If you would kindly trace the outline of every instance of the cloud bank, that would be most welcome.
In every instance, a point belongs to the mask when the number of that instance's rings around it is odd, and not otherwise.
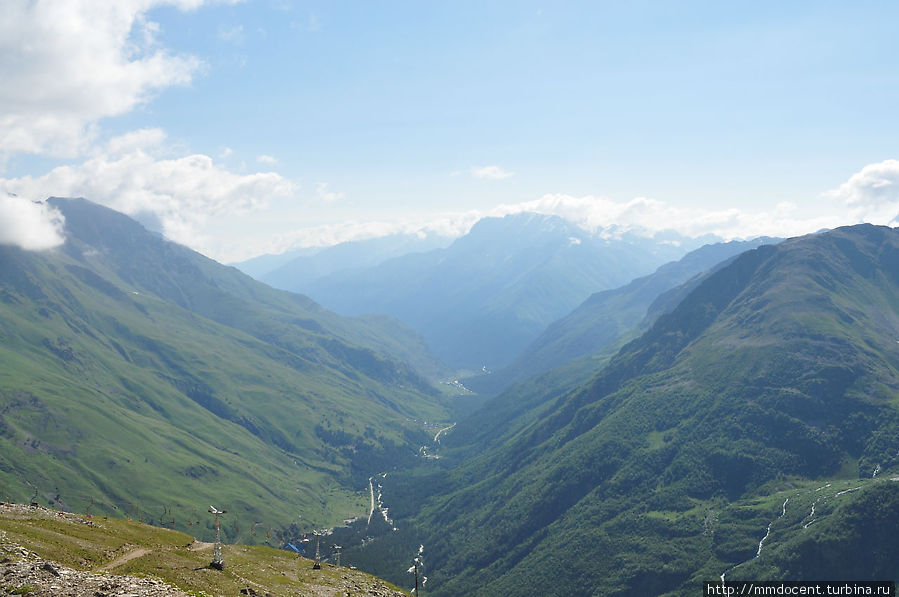
[[[590,232],[608,236],[628,232],[640,235],[651,236],[661,232],[674,231],[688,237],[698,237],[711,234],[726,239],[747,238],[766,235],[786,237],[804,234],[824,228],[832,228],[846,223],[844,219],[833,213],[810,217],[800,217],[795,214],[795,205],[784,201],[772,210],[751,211],[735,208],[712,210],[679,207],[656,199],[640,197],[627,201],[619,201],[597,196],[576,197],[564,194],[547,194],[536,200],[499,206],[489,214],[498,216],[524,212],[532,212],[563,217]]]
[[[393,234],[434,234],[451,237],[463,236],[479,219],[528,212],[560,216],[593,233],[608,236],[627,232],[647,236],[672,231],[691,238],[713,235],[725,239],[751,238],[758,236],[793,237],[823,229],[864,222],[894,226],[899,225],[899,160],[888,160],[866,166],[837,188],[823,193],[820,214],[809,216],[799,214],[795,204],[783,201],[772,209],[755,211],[738,208],[711,210],[681,207],[656,199],[640,197],[624,202],[593,195],[546,194],[535,200],[500,205],[490,210],[440,214],[394,221],[354,222],[299,229],[277,236],[267,248],[268,252],[277,253],[295,247],[327,246],[343,242],[362,240]]]
[[[825,194],[829,198],[839,201],[849,207],[854,220],[886,225],[896,226],[899,221],[899,160],[891,159],[882,162],[868,165],[837,188]]]
[[[207,225],[210,219],[220,215],[240,214],[265,208],[268,198],[291,195],[294,184],[273,172],[238,175],[222,168],[209,156],[197,154],[173,158],[163,158],[165,135],[160,129],[145,129],[112,139],[107,145],[81,164],[57,167],[41,177],[0,178],[0,191],[28,197],[66,196],[80,196],[130,215],[141,215],[145,221],[158,221],[166,237],[200,251],[208,251]]]
[[[160,5],[173,5],[183,10],[194,9],[203,4],[203,0],[117,0],[113,2],[92,0],[9,0],[3,3],[4,18],[0,20],[0,133],[0,156],[25,153],[71,158],[84,151],[96,136],[96,122],[103,118],[124,114],[153,97],[155,93],[169,86],[189,84],[204,64],[198,58],[187,55],[175,55],[157,45],[158,24],[143,18],[147,11]]]

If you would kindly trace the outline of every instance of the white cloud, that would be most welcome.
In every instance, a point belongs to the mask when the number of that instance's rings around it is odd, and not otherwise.
[[[42,202],[35,202],[19,196],[5,196],[0,199],[0,244],[12,244],[27,250],[43,250],[55,247],[64,242],[64,218],[58,211]]]
[[[161,128],[146,128],[129,132],[112,139],[107,143],[106,148],[98,153],[105,153],[109,155],[118,156],[149,148],[156,148],[161,147],[166,138],[166,134]]]
[[[593,196],[576,197],[564,194],[548,194],[532,201],[498,206],[486,215],[499,216],[524,212],[532,212],[563,217],[588,231],[607,235],[629,232],[646,236],[665,231],[676,231],[685,236],[694,237],[712,234],[728,239],[753,237],[763,235],[789,237],[808,233],[824,228],[832,228],[846,223],[845,218],[833,213],[810,217],[800,217],[795,214],[795,206],[789,203],[781,203],[774,210],[753,212],[736,208],[713,210],[675,206],[655,199],[640,197],[627,201],[616,201],[608,198]]]
[[[348,222],[297,229],[268,238],[264,244],[257,244],[257,252],[279,253],[295,247],[329,246],[342,242],[363,240],[398,233],[431,234],[447,237],[457,237],[467,233],[479,219],[528,212],[561,216],[591,233],[608,237],[628,233],[647,236],[673,231],[692,238],[713,235],[726,239],[752,238],[758,236],[790,237],[859,222],[888,223],[895,225],[899,208],[899,160],[888,160],[864,168],[838,188],[823,194],[829,201],[819,205],[816,213],[803,212],[795,202],[783,201],[769,209],[752,210],[724,206],[718,209],[678,206],[657,199],[641,197],[623,201],[592,195],[547,194],[533,200],[500,205],[492,209],[412,217],[390,221]],[[323,192],[327,187],[320,184],[318,190]]]
[[[256,161],[260,163],[267,164],[276,164],[278,160],[274,157],[269,155],[262,154],[262,155],[257,156]]]
[[[736,208],[726,208],[710,211],[704,209],[679,207],[662,201],[641,197],[624,202],[596,196],[574,196],[563,194],[547,194],[535,200],[512,204],[504,204],[487,211],[476,210],[412,217],[390,221],[354,221],[298,229],[271,237],[253,254],[268,253],[276,254],[292,248],[329,246],[343,242],[364,240],[399,233],[440,236],[454,238],[466,234],[477,221],[485,217],[497,217],[526,212],[559,216],[579,226],[589,233],[611,238],[626,232],[649,237],[664,232],[675,231],[687,237],[713,235],[728,239],[750,238],[763,235],[770,236],[791,237],[846,224],[846,218],[836,212],[812,217],[801,217],[793,203],[783,202],[771,210],[749,211]],[[581,239],[571,238],[575,245]]]
[[[266,253],[277,254],[293,248],[306,247],[326,247],[345,242],[358,241],[398,234],[413,234],[421,237],[430,236],[449,238],[455,238],[467,233],[476,222],[485,215],[475,210],[458,213],[438,214],[420,218],[412,218],[404,220],[388,220],[363,222],[352,221],[302,228],[274,236],[256,254]]]
[[[130,215],[152,213],[162,225],[165,236],[207,254],[213,240],[208,236],[207,225],[213,217],[245,213],[263,209],[270,198],[290,196],[295,185],[274,172],[239,175],[216,165],[211,157],[199,154],[167,159],[163,158],[165,134],[157,129],[146,129],[115,138],[84,162],[76,165],[57,167],[41,177],[0,178],[0,191],[31,197],[64,196],[81,196]]]
[[[175,55],[157,45],[158,24],[144,18],[147,11],[158,5],[173,5],[183,10],[194,9],[203,4],[203,0],[6,0],[3,4],[4,15],[0,22],[0,130],[0,156],[27,153],[71,157],[83,153],[97,134],[96,123],[101,119],[126,113],[166,87],[189,84],[203,64],[198,58],[186,55]]]
[[[223,41],[236,44],[242,44],[245,40],[245,35],[243,25],[236,25],[229,27],[220,27],[218,31],[218,38]]]
[[[321,200],[328,203],[332,203],[342,199],[345,197],[345,193],[341,192],[328,191],[329,183],[319,182],[316,186],[316,196]]]
[[[854,220],[858,222],[862,221],[877,224],[896,225],[899,220],[899,160],[891,159],[878,163],[867,165],[837,188],[825,193],[825,197],[839,201],[849,207]]]
[[[491,166],[473,167],[471,169],[472,176],[479,179],[485,179],[496,180],[508,178],[514,175],[514,173],[502,169],[498,166],[492,165]]]
[[[831,197],[844,201],[847,205],[879,205],[899,202],[899,160],[891,159],[879,163],[867,165],[859,172],[851,176],[849,180],[838,188],[827,193]]]

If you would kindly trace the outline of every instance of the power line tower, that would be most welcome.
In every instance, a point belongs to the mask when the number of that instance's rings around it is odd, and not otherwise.
[[[336,552],[336,563],[337,567],[341,567],[341,554],[342,546],[338,545],[334,545],[333,547]]]
[[[224,564],[222,554],[222,549],[220,527],[220,516],[226,514],[227,510],[217,510],[214,506],[210,506],[208,512],[214,514],[215,540],[213,554],[213,560],[210,564],[210,567],[219,570],[223,570]]]

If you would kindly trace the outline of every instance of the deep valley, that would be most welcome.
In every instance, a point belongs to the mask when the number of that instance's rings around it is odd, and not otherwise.
[[[409,255],[434,277],[402,282],[387,269],[418,271],[389,256],[368,274],[328,279],[334,293],[385,309],[339,316],[305,296],[276,290],[152,233],[125,216],[84,200],[50,199],[66,217],[67,244],[49,252],[0,246],[0,486],[5,501],[36,504],[84,516],[109,516],[173,528],[210,542],[214,528],[209,503],[227,510],[222,528],[226,544],[265,544],[312,557],[317,543],[322,555],[410,588],[410,566],[419,568],[429,595],[632,595],[696,595],[704,582],[727,580],[891,580],[898,577],[896,528],[899,510],[899,231],[864,224],[797,238],[714,244],[661,257],[629,240],[601,248],[619,259],[577,299],[567,295],[551,308],[552,289],[584,277],[584,268],[522,267],[513,286],[485,269],[469,277],[500,282],[506,293],[469,286],[462,295],[434,291],[433,280],[459,274],[472,255],[450,259],[451,246]],[[473,374],[491,342],[504,343],[500,328],[457,334],[432,352],[439,330],[414,329],[415,318],[476,312],[466,326],[504,307],[496,296],[528,309],[505,322],[522,340],[495,359],[506,366]],[[571,249],[572,230],[553,218],[521,218],[484,226],[525,226],[513,263],[526,262],[527,238],[543,243],[540,255]],[[489,239],[476,228],[461,244],[494,255]],[[408,321],[385,306],[429,304]],[[625,280],[621,265],[639,253],[647,265]],[[440,359],[452,354],[477,356],[447,364]],[[513,271],[502,259],[494,271]]]

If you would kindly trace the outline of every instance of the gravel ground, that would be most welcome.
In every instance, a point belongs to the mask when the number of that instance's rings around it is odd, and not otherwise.
[[[35,596],[96,597],[123,597],[127,596],[156,597],[188,597],[188,594],[161,581],[144,578],[98,574],[73,570],[39,557],[35,554],[15,544],[8,542],[4,536],[0,537],[0,584],[7,593]]]

